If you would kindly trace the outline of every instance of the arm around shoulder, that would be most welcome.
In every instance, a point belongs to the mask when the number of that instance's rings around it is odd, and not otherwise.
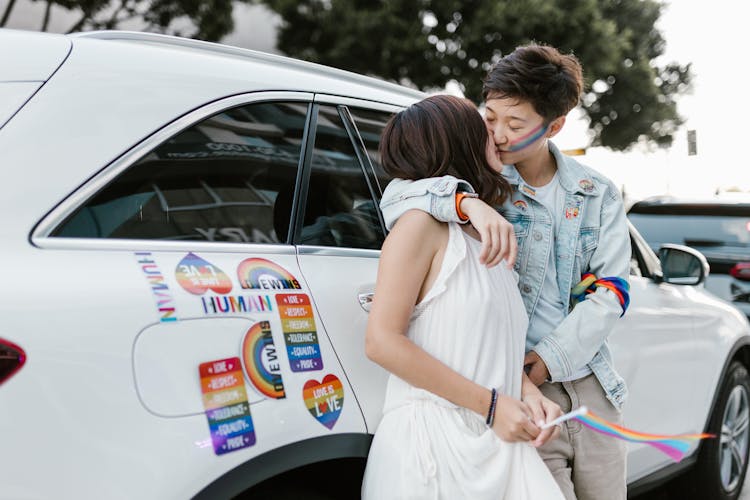
[[[456,211],[455,196],[457,192],[466,192],[475,193],[473,188],[469,183],[448,175],[442,177],[422,179],[414,181],[402,179],[393,179],[386,188],[381,199],[380,205],[387,228],[391,229],[397,220],[407,211],[411,209],[417,209],[428,213],[441,222],[462,222]]]

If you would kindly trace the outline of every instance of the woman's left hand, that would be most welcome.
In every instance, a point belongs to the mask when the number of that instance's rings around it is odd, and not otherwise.
[[[563,413],[559,405],[543,395],[539,389],[530,380],[524,386],[522,390],[522,401],[526,403],[531,412],[535,424],[541,428],[547,422],[549,422],[562,415]],[[532,446],[539,447],[547,442],[558,437],[560,432],[560,426],[556,425],[542,430],[540,434],[532,442]]]

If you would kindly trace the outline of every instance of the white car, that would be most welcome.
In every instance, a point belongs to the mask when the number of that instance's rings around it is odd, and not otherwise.
[[[364,356],[364,334],[385,229],[377,205],[387,178],[378,165],[377,148],[381,130],[392,113],[425,96],[419,92],[358,75],[282,57],[191,40],[144,33],[96,32],[67,36],[0,30],[0,164],[3,192],[0,202],[0,255],[4,263],[0,317],[0,499],[217,499],[242,495],[259,498],[356,498],[370,441],[380,419],[386,373]],[[664,249],[661,263],[633,229],[632,305],[612,336],[617,366],[631,388],[624,415],[626,426],[646,433],[717,433],[677,464],[650,446],[631,445],[628,474],[633,494],[691,467],[710,498],[737,498],[744,478],[748,453],[750,331],[746,317],[702,289],[706,270],[704,257],[682,246]]]

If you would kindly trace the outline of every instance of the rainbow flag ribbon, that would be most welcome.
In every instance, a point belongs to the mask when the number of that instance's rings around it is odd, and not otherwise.
[[[546,428],[563,423],[568,420],[574,419],[593,430],[597,432],[630,442],[643,443],[650,445],[664,453],[676,462],[681,461],[685,454],[695,442],[707,438],[716,438],[714,434],[694,434],[662,435],[642,433],[614,424],[592,413],[584,405],[577,409],[565,414],[541,427]]]
[[[585,299],[587,294],[593,293],[599,287],[603,287],[613,292],[619,301],[623,311],[621,316],[625,314],[630,302],[629,291],[629,283],[625,280],[619,277],[611,277],[597,278],[593,273],[587,273],[583,275],[582,280],[571,289],[571,303],[574,306]]]

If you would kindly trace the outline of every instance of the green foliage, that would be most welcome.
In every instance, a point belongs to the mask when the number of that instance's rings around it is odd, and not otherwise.
[[[145,30],[211,41],[217,41],[232,31],[234,25],[232,15],[232,0],[47,0],[48,10],[52,4],[66,9],[79,12],[81,17],[69,28],[68,32],[105,29],[116,29],[126,22],[133,20],[141,21]],[[43,29],[46,29],[48,19],[44,20]]]
[[[690,66],[681,66],[675,63],[659,66],[658,60],[664,51],[665,42],[655,26],[663,6],[656,0],[262,0],[284,20],[277,43],[278,48],[291,56],[380,77],[427,90],[442,88],[450,80],[457,81],[467,97],[477,102],[481,99],[482,79],[493,62],[519,45],[534,41],[552,45],[565,52],[572,52],[581,60],[588,86],[581,104],[590,120],[591,143],[623,151],[638,142],[661,146],[669,145],[676,130],[683,121],[676,111],[675,98],[688,90],[691,78]]]

